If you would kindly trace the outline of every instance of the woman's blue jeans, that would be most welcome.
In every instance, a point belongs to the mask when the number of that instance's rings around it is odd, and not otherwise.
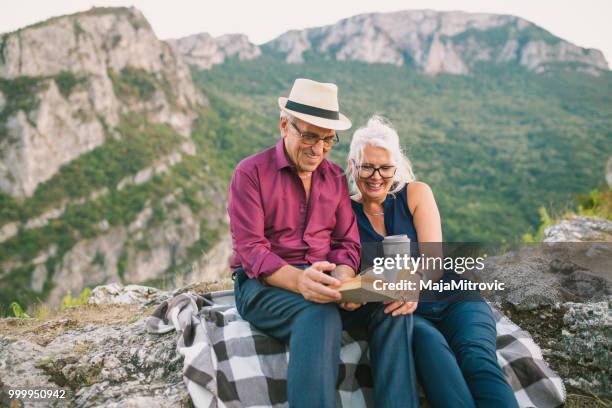
[[[501,408],[508,407],[518,407],[513,391],[497,361],[496,352],[496,325],[491,309],[484,301],[467,301],[447,302],[420,302],[414,317],[414,337],[413,341],[417,375],[432,408],[489,407]]]
[[[383,312],[384,305],[380,303],[369,303],[351,312],[341,309],[334,303],[321,304],[308,301],[298,294],[279,288],[264,285],[256,279],[249,279],[242,270],[238,268],[235,278],[235,294],[237,309],[242,317],[263,332],[288,344],[290,352],[287,379],[288,405],[293,408],[307,407],[336,408],[336,387],[340,361],[341,333],[343,329],[367,331],[374,389],[375,407],[382,408],[419,407],[412,351],[413,320],[411,315],[394,317]]]

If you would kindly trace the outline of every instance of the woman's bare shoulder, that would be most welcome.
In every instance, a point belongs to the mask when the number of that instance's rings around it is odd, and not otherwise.
[[[408,202],[411,212],[413,212],[420,203],[426,202],[430,202],[433,198],[433,192],[431,188],[427,183],[420,181],[413,181],[408,184],[406,191]]]
[[[407,194],[412,198],[416,198],[419,196],[426,196],[433,195],[433,192],[431,188],[427,183],[420,181],[415,180],[409,183],[407,187]]]

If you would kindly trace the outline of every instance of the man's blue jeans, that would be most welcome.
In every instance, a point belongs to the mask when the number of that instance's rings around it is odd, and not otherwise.
[[[441,302],[421,302],[414,316],[414,352],[418,377],[432,408],[493,407],[497,408],[518,407],[513,391],[506,379],[496,357],[496,324],[490,308],[484,301]]]
[[[289,405],[293,408],[308,407],[336,408],[336,387],[340,361],[341,333],[342,329],[367,331],[368,335],[370,361],[373,375],[375,404],[377,408],[419,407],[412,351],[412,316],[392,316],[383,312],[384,305],[380,303],[369,303],[351,312],[341,309],[334,303],[321,304],[308,301],[298,294],[279,288],[264,285],[256,279],[249,279],[242,269],[237,269],[235,280],[235,295],[237,308],[242,317],[263,332],[288,344],[290,355],[289,359],[287,388]]]

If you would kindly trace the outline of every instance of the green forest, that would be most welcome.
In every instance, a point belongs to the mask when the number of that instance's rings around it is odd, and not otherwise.
[[[493,66],[489,64],[478,66],[473,74],[425,76],[411,67],[329,60],[317,55],[308,55],[304,64],[288,64],[268,51],[261,57],[248,61],[230,60],[207,71],[193,70],[192,75],[201,89],[215,101],[234,106],[250,113],[242,124],[250,132],[233,139],[235,132],[219,133],[215,142],[232,165],[256,150],[246,151],[252,146],[264,147],[273,144],[278,135],[278,114],[277,97],[287,95],[295,78],[304,77],[338,84],[341,109],[353,122],[353,129],[340,133],[341,144],[332,150],[331,159],[344,167],[352,133],[374,113],[385,115],[398,130],[403,146],[414,166],[415,175],[432,186],[442,215],[445,241],[514,242],[540,225],[540,207],[554,213],[567,211],[575,206],[576,196],[605,186],[605,164],[612,151],[612,74],[605,72],[597,77],[577,72],[567,65],[551,66],[547,73],[537,74],[516,65]],[[231,116],[234,123],[241,119]]]

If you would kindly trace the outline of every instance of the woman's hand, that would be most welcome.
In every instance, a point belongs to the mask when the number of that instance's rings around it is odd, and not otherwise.
[[[384,310],[385,313],[392,313],[392,317],[393,316],[405,315],[413,313],[416,309],[418,305],[417,301],[412,302],[408,302],[401,300],[397,300],[393,301],[386,301],[383,303],[387,305]]]

